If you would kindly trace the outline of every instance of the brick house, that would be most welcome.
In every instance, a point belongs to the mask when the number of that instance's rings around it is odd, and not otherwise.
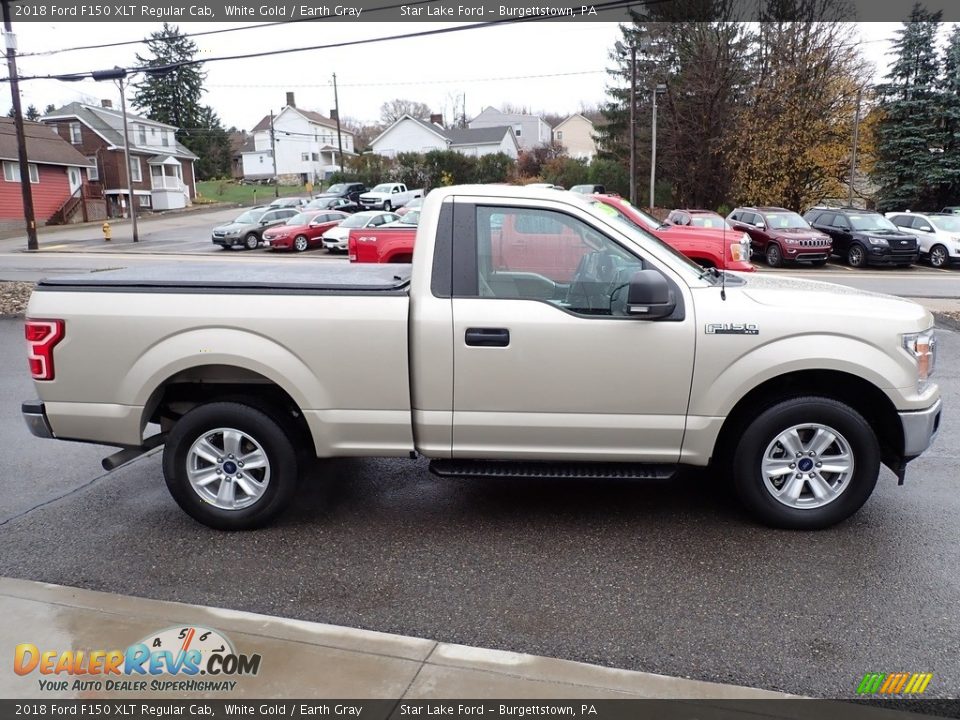
[[[83,200],[91,195],[86,175],[90,165],[87,158],[59,136],[54,130],[40,123],[24,121],[28,162],[28,170],[31,186],[35,216],[38,223],[65,222],[81,219],[98,219],[99,215],[89,218]],[[2,168],[0,179],[0,222],[22,221],[24,217],[17,137],[13,118],[0,118],[0,164]]]
[[[178,128],[128,113],[130,167],[133,191],[139,210],[165,210],[187,207],[196,196],[194,165],[197,156],[177,141],[175,135]],[[105,99],[101,107],[76,102],[66,105],[41,118],[42,122],[54,127],[61,137],[91,161],[90,183],[101,187],[110,217],[125,216],[128,199],[128,176],[124,161],[123,115]]]

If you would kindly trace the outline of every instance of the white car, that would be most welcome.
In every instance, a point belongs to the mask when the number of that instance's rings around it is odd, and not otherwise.
[[[364,211],[352,215],[337,226],[325,232],[322,237],[324,247],[331,251],[346,251],[348,247],[348,242],[350,230],[381,226],[385,224],[399,220],[400,216],[392,212],[374,211]]]
[[[934,268],[943,268],[960,261],[960,216],[942,213],[887,212],[886,217],[901,230],[917,236],[920,255],[926,257]]]

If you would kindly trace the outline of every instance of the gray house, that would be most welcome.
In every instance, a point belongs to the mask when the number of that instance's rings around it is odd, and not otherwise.
[[[552,129],[540,116],[515,113],[506,113],[489,106],[478,115],[467,123],[470,129],[476,129],[507,126],[512,127],[519,146],[521,150],[530,150],[536,147],[549,144],[552,140]]]

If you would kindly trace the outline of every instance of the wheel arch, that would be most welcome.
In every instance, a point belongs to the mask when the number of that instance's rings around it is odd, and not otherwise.
[[[896,470],[902,462],[904,443],[903,432],[897,411],[889,397],[878,387],[862,377],[838,370],[802,370],[788,373],[768,379],[755,387],[740,399],[728,414],[717,437],[712,456],[714,460],[728,458],[735,444],[735,439],[751,420],[770,406],[793,397],[818,396],[833,399],[848,405],[861,414],[874,430],[881,448],[881,456],[883,463]]]

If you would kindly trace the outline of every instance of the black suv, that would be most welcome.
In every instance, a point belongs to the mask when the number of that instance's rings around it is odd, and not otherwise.
[[[895,265],[905,267],[917,262],[919,249],[916,237],[901,231],[889,220],[877,212],[847,208],[813,207],[803,216],[814,228],[832,236],[834,253],[843,256],[850,266],[859,268],[868,265]]]
[[[366,186],[361,183],[338,183],[331,186],[325,191],[315,196],[314,199],[325,198],[342,198],[358,204],[360,194],[367,192]]]

